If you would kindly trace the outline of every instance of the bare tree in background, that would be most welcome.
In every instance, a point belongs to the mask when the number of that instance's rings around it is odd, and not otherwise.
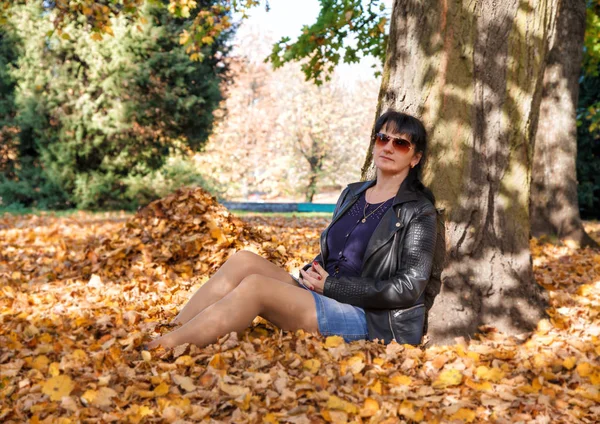
[[[326,190],[338,191],[343,184],[360,179],[360,165],[364,157],[364,148],[369,145],[370,127],[376,103],[378,84],[376,80],[347,83],[338,78],[319,86],[305,80],[298,64],[289,64],[275,71],[261,61],[266,57],[260,44],[269,45],[268,38],[252,32],[243,38],[239,51],[246,54],[237,58],[231,66],[235,75],[234,83],[228,89],[229,95],[225,105],[226,114],[217,127],[204,152],[196,156],[196,160],[205,174],[227,185],[226,197],[230,199],[243,199],[256,192],[268,198],[301,195],[304,201],[312,202],[319,191]]]

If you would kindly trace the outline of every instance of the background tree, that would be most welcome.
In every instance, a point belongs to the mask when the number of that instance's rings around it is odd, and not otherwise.
[[[581,211],[584,218],[600,218],[600,0],[588,0],[587,4],[586,25],[583,72],[581,76],[579,85],[580,93],[577,113],[578,122],[577,178],[579,182],[578,192]]]
[[[586,15],[586,0],[576,1],[561,1],[555,28],[551,39],[544,79],[544,84],[533,157],[530,214],[532,234],[537,237],[548,235],[556,235],[560,238],[582,246],[598,246],[596,242],[584,231],[580,216],[578,202],[576,173],[577,145],[577,122],[576,117],[579,86],[579,79],[581,72]]]
[[[293,43],[289,37],[284,37],[274,44],[269,59],[276,69],[291,61],[302,61],[301,68],[307,79],[319,84],[331,78],[331,74],[339,63],[356,63],[366,56],[371,56],[377,59],[378,63],[384,63],[388,38],[387,29],[389,18],[389,13],[386,9],[384,2],[380,0],[320,0],[321,6],[317,20],[314,24],[304,26],[301,35]]]
[[[115,35],[99,41],[89,37],[89,29],[79,21],[66,24],[61,37],[47,37],[53,26],[37,4],[13,7],[5,30],[19,39],[18,60],[13,64],[11,74],[16,82],[15,100],[17,110],[12,124],[19,128],[19,162],[1,176],[0,194],[5,201],[18,202],[24,206],[38,205],[36,192],[41,180],[55,189],[52,207],[74,205],[87,208],[135,207],[157,196],[152,187],[142,188],[138,181],[164,166],[169,152],[197,150],[203,145],[212,129],[213,113],[222,99],[220,84],[227,69],[221,58],[228,52],[225,33],[205,49],[203,61],[192,61],[176,35],[191,22],[171,17],[164,5],[148,6],[139,13],[147,20],[145,24],[135,25],[122,17],[115,18],[111,28]],[[40,177],[31,179],[32,173]]]
[[[243,199],[254,194],[264,194],[269,197],[296,197],[300,194],[305,201],[312,201],[317,191],[335,191],[338,195],[341,185],[359,178],[360,166],[369,137],[371,122],[376,102],[377,87],[374,82],[356,81],[349,85],[337,77],[319,86],[305,80],[298,64],[289,64],[275,71],[262,60],[272,44],[265,36],[250,29],[240,38],[242,56],[236,56],[231,66],[235,82],[229,86],[225,109],[227,113],[216,127],[205,152],[196,156],[200,168],[227,187],[223,195],[230,199]]]

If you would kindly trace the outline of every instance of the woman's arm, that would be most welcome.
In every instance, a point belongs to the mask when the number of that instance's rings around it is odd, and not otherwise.
[[[409,223],[405,234],[400,267],[399,271],[391,279],[381,280],[365,277],[327,277],[324,287],[324,295],[342,302],[365,308],[378,309],[391,309],[411,307],[421,295],[425,288],[430,276],[436,239],[436,210],[428,201],[426,205]]]

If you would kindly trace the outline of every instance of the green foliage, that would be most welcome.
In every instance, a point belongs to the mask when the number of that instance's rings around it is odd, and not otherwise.
[[[584,42],[584,68],[587,74],[593,76],[598,76],[598,71],[600,63],[600,0],[587,0],[586,27]]]
[[[307,79],[319,84],[330,79],[330,74],[342,59],[344,63],[354,63],[359,61],[362,56],[373,56],[382,63],[384,62],[388,37],[386,25],[389,17],[384,4],[381,0],[370,0],[366,2],[359,0],[320,0],[321,7],[317,22],[310,26],[304,26],[301,34],[297,41],[292,44],[290,37],[284,37],[275,44],[269,59],[275,68],[281,67],[287,62],[300,60],[308,58],[302,65],[302,69]]]
[[[583,76],[580,83],[580,91],[578,109],[578,132],[577,171],[579,204],[581,211],[583,219],[600,218],[600,129],[597,125],[600,113],[597,109],[600,96],[600,77]],[[589,110],[595,110],[594,114]]]
[[[11,103],[7,106],[0,104],[0,108],[12,107],[14,112],[3,125],[18,129],[18,136],[13,138],[10,151],[19,158],[0,168],[0,195],[4,204],[17,203],[27,207],[34,206],[101,208],[132,208],[163,193],[153,188],[143,195],[140,188],[132,189],[133,182],[165,171],[165,163],[170,151],[200,150],[212,131],[213,113],[222,99],[220,84],[228,69],[220,59],[227,53],[226,40],[232,34],[226,33],[203,49],[203,61],[193,61],[179,43],[178,34],[190,24],[189,20],[173,18],[160,2],[141,11],[147,23],[140,26],[120,17],[113,20],[114,37],[105,37],[101,42],[91,39],[89,29],[81,22],[73,22],[63,27],[63,36],[48,36],[52,31],[51,10],[42,10],[37,4],[15,7],[0,43],[1,60],[12,62],[8,74],[14,80]],[[17,52],[16,58],[5,53],[10,47]],[[0,90],[11,91],[5,82]],[[0,73],[0,83],[8,78]]]
[[[582,217],[586,219],[595,218],[600,218],[600,0],[588,0],[583,67],[583,74],[580,80],[578,108],[577,161],[578,197]]]
[[[583,58],[584,78],[589,79],[600,78],[600,0],[587,0],[586,27],[584,42],[584,56]],[[594,133],[600,126],[600,98],[596,97],[587,102],[586,110],[582,112],[589,126],[589,132]],[[586,89],[582,85],[581,89]]]
[[[132,207],[149,203],[150,201],[161,198],[183,186],[199,186],[219,197],[224,191],[224,187],[217,182],[203,175],[194,161],[185,155],[173,153],[161,168],[156,170],[143,169],[136,173],[128,176],[123,182],[127,188],[123,196],[131,202]]]
[[[204,1],[192,0],[79,0],[75,1],[21,0],[0,0],[0,26],[5,25],[11,18],[16,6],[27,4],[37,6],[52,7],[50,15],[52,27],[47,34],[70,39],[69,27],[73,25],[86,26],[89,37],[98,41],[107,36],[114,36],[113,18],[124,18],[135,25],[148,22],[143,9],[148,5],[155,6],[165,6],[172,17],[186,19],[190,24],[172,35],[179,35],[181,44],[185,46],[185,51],[193,61],[201,61],[205,58],[206,48],[226,37],[234,26],[231,20],[231,10],[238,12],[245,18],[248,9],[260,4],[260,0],[208,0]],[[270,7],[266,1],[266,8]]]

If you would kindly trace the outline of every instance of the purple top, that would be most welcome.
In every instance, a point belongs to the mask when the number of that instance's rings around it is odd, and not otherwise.
[[[364,192],[351,208],[345,212],[343,216],[332,225],[327,234],[327,245],[329,254],[327,259],[326,270],[332,277],[343,276],[360,276],[362,267],[363,259],[369,240],[378,224],[381,218],[393,203],[393,198],[377,204],[368,204],[366,210],[364,209],[366,201]],[[362,222],[364,215],[367,215],[366,222]]]

